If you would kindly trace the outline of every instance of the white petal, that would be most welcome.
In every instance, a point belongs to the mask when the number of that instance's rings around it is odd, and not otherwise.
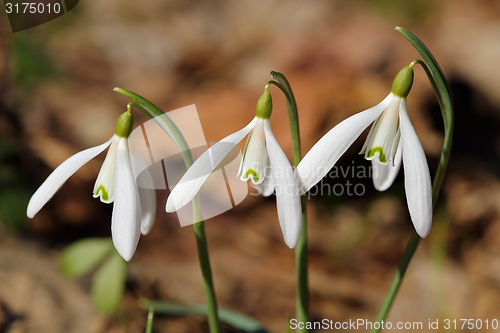
[[[73,174],[80,168],[89,161],[107,148],[111,144],[112,138],[103,144],[95,147],[89,148],[70,157],[55,169],[33,195],[28,203],[27,212],[27,216],[32,219],[38,212],[52,197],[57,191],[66,181]]]
[[[141,209],[139,196],[132,169],[128,151],[127,139],[121,138],[118,145],[115,179],[115,197],[112,218],[111,229],[113,242],[116,249],[121,256],[127,261],[131,259],[136,249],[140,235],[141,217]]]
[[[276,140],[271,129],[270,120],[266,119],[264,126],[266,141],[270,160],[272,176],[275,186],[278,216],[285,242],[290,248],[294,248],[298,242],[301,231],[302,219],[301,203],[298,188],[298,183],[288,159]]]
[[[198,192],[200,188],[210,174],[220,163],[224,158],[252,129],[257,121],[255,117],[245,128],[226,137],[215,144],[202,154],[187,171],[172,191],[167,200],[166,209],[167,212],[174,212],[184,206],[191,201]]]
[[[432,223],[432,193],[430,173],[424,151],[421,145],[417,135],[411,123],[406,110],[406,99],[402,99],[401,103],[400,112],[401,140],[405,180],[405,189],[410,216],[417,233],[423,238],[427,236],[430,230]]]
[[[109,203],[113,202],[114,198],[114,189],[115,173],[118,144],[121,138],[116,135],[114,135],[109,149],[105,159],[102,165],[95,183],[93,191],[93,197],[95,198],[99,197],[102,203]]]
[[[373,178],[374,187],[379,191],[385,191],[391,186],[395,179],[400,169],[401,164],[402,160],[402,153],[401,144],[399,144],[394,160],[394,165],[390,162],[386,164],[380,163],[378,158],[371,160],[373,172],[372,176]]]
[[[141,223],[141,233],[144,235],[148,234],[152,227],[154,223],[156,215],[156,192],[154,189],[138,187],[139,194],[141,206],[141,212],[142,216]],[[144,171],[149,175],[149,179],[151,179],[152,184],[152,178],[148,170]]]
[[[337,161],[361,134],[384,110],[390,102],[392,98],[390,93],[381,103],[371,108],[356,114],[346,119],[334,127],[315,144],[298,165],[295,171],[299,183],[300,195],[305,193],[326,175]]]
[[[138,188],[141,207],[141,233],[144,235],[148,234],[154,223],[156,216],[156,193],[153,179],[151,173],[142,159],[133,149],[129,139],[129,154],[136,184]]]

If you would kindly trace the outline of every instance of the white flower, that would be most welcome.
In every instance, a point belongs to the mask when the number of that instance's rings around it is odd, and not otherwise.
[[[262,194],[266,196],[271,195],[275,190],[276,194],[278,217],[283,234],[285,242],[290,248],[294,248],[298,241],[301,229],[301,205],[298,193],[298,184],[289,161],[273,135],[269,118],[272,110],[272,104],[270,94],[266,92],[261,96],[257,105],[256,117],[243,129],[226,137],[215,144],[202,154],[188,170],[172,191],[167,200],[166,212],[174,212],[187,204],[194,198],[209,175],[221,162],[224,158],[245,136],[249,135],[244,151],[238,174],[243,181],[250,179],[255,187],[259,188]]]
[[[144,236],[149,232],[154,222],[156,211],[156,201],[155,190],[138,187],[132,170],[131,157],[135,157],[129,147],[128,140],[132,125],[132,120],[130,112],[126,112],[119,117],[114,136],[104,144],[84,150],[72,156],[56,168],[32,196],[27,207],[27,216],[32,219],[67,180],[71,176],[86,163],[109,147],[108,153],[97,178],[94,188],[94,197],[99,197],[103,203],[114,203],[111,225],[112,237],[115,248],[124,259],[129,261],[135,252],[141,232]]]
[[[422,147],[408,116],[406,105],[406,99],[413,81],[413,70],[408,66],[400,71],[394,81],[391,93],[379,104],[373,107],[348,118],[333,128],[314,145],[301,162],[295,171],[299,182],[300,194],[305,193],[325,176],[337,161],[370,124],[374,123],[369,133],[361,152],[365,154],[366,159],[371,160],[373,168],[373,180],[375,188],[380,191],[384,191],[391,186],[398,172],[402,161],[404,166],[406,197],[411,219],[418,234],[422,237],[427,237],[432,224],[432,197],[431,180],[426,158]]]

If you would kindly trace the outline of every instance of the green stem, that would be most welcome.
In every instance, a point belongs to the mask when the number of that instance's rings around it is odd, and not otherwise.
[[[376,319],[376,322],[381,323],[385,320],[394,300],[404,276],[407,268],[417,248],[420,241],[420,236],[414,231],[405,250],[403,257],[399,265],[395,275],[379,312]],[[380,325],[378,329],[373,329],[371,333],[380,332],[382,325]]]
[[[152,333],[152,328],[154,316],[154,308],[151,306],[149,306],[148,309],[148,313],[146,329],[145,333]]]
[[[407,30],[401,27],[395,28],[412,44],[422,57],[424,61],[420,60],[413,61],[410,65],[420,64],[426,73],[434,90],[440,106],[444,124],[445,137],[438,167],[434,178],[432,190],[432,202],[433,208],[435,208],[449,161],[451,150],[454,121],[453,107],[448,85],[441,69],[432,54],[425,45],[417,37]],[[407,268],[415,252],[421,238],[414,232],[406,248],[405,252],[377,317],[376,321],[381,323],[387,316],[397,293]],[[373,329],[371,333],[378,333],[381,329],[381,325],[379,329]]]
[[[203,279],[203,284],[207,308],[207,314],[210,331],[212,333],[221,332],[220,328],[215,290],[213,286],[213,281],[209,257],[208,247],[205,233],[204,222],[203,221],[193,224],[195,234],[199,258]],[[193,210],[196,208],[199,212],[199,199],[197,195],[193,200]]]
[[[202,274],[204,291],[208,314],[209,329],[211,333],[219,333],[221,332],[218,314],[217,304],[209,257],[208,247],[204,225],[200,209],[199,197],[197,196],[192,200],[193,212],[193,221],[196,221],[193,225]],[[193,164],[193,160],[189,146],[179,129],[171,119],[160,108],[141,96],[130,91],[117,87],[113,90],[122,94],[133,100],[127,107],[134,106],[149,117],[153,119],[169,136],[175,143],[184,160],[187,169]]]
[[[296,296],[296,321],[305,323],[309,321],[309,299],[308,276],[308,247],[306,198],[304,195],[301,197],[302,219],[301,234],[295,250],[296,260],[297,287]],[[302,158],[297,106],[292,89],[288,81],[284,75],[278,72],[272,71],[270,76],[277,81],[269,81],[266,87],[272,84],[277,86],[284,93],[286,97],[289,120],[291,131],[293,150],[293,163],[294,169],[298,165]],[[307,332],[307,328],[295,330],[298,332]]]

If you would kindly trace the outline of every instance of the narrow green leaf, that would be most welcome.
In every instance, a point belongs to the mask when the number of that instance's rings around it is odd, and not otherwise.
[[[157,106],[156,105],[145,98],[135,93],[128,90],[117,87],[116,86],[113,90],[129,98],[143,107],[146,110],[141,110],[142,112],[146,111],[146,113],[145,114],[151,118],[161,116],[165,114],[162,109]]]
[[[440,67],[435,58],[422,41],[409,31],[401,27],[396,27],[395,30],[399,31],[415,48],[421,56],[424,61],[417,61],[424,69],[429,79],[434,90],[440,106],[445,128],[445,137],[442,151],[438,167],[434,179],[432,193],[434,206],[436,205],[448,163],[451,150],[454,122],[454,111],[450,91],[445,77]]]
[[[286,77],[282,73],[274,71],[271,71],[271,78],[277,81],[269,81],[268,84],[272,84],[278,87],[284,94],[286,98],[287,108],[288,113],[293,145],[293,166],[295,169],[302,159],[301,148],[300,132],[299,128],[298,111],[296,101],[293,92],[289,83]]]
[[[453,110],[451,98],[447,82],[443,73],[438,63],[433,55],[421,40],[409,31],[401,27],[394,28],[398,31],[412,44],[422,57],[425,64],[424,68],[434,89],[440,105],[445,123],[447,127],[453,120]]]
[[[115,311],[119,305],[122,299],[124,291],[126,276],[126,263],[120,255],[115,250],[112,256],[100,267],[94,276],[91,288],[91,295],[94,305],[98,311],[104,314],[109,314]]]
[[[268,333],[268,331],[256,320],[248,316],[235,311],[219,308],[218,313],[221,322],[242,332],[249,333]],[[156,313],[177,316],[185,316],[193,314],[207,317],[207,309],[205,305],[182,305],[169,302],[147,301],[146,304],[153,307]]]
[[[187,168],[193,163],[193,160],[189,146],[183,135],[177,126],[166,113],[153,103],[141,96],[133,92],[117,87],[116,86],[113,90],[129,98],[135,102],[130,104],[134,106],[139,110],[152,119],[163,129],[172,140],[183,157]]]
[[[101,263],[107,255],[111,254],[113,247],[111,239],[107,238],[104,239],[100,238],[90,238],[75,242],[69,246],[63,251],[59,260],[59,270],[61,274],[67,277],[74,278],[82,276],[88,273],[97,267],[99,263]]]

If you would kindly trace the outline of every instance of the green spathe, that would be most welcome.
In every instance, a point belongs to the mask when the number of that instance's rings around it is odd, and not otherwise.
[[[120,115],[116,123],[115,128],[115,133],[116,135],[124,138],[128,138],[133,128],[133,117],[129,110]]]
[[[406,66],[399,71],[394,80],[392,86],[391,92],[397,96],[404,98],[407,97],[411,89],[413,82],[414,73],[412,67]]]
[[[257,117],[265,119],[269,119],[272,113],[272,98],[269,92],[265,91],[260,97],[257,103],[256,108],[256,115]]]

